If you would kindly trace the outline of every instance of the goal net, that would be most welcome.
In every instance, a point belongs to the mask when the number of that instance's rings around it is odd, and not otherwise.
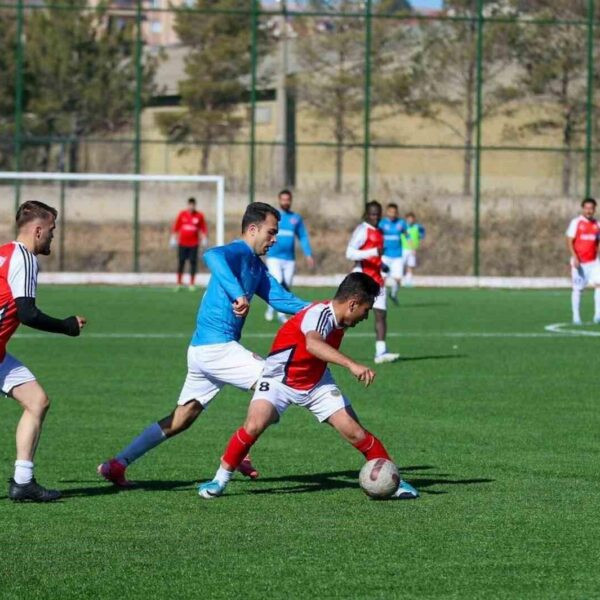
[[[2,214],[0,225],[2,240],[11,240],[14,235],[13,225],[16,205],[27,200],[39,200],[57,208],[59,215],[51,255],[41,260],[44,271],[123,272],[174,272],[176,250],[168,247],[171,229],[179,211],[186,209],[188,198],[195,198],[197,210],[205,214],[210,245],[222,245],[227,237],[236,235],[239,224],[238,212],[243,211],[247,199],[241,197],[230,204],[231,223],[226,223],[224,177],[217,175],[145,175],[96,173],[0,172],[0,210]]]

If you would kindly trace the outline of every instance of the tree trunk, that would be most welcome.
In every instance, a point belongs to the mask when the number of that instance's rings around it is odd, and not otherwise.
[[[343,177],[343,157],[344,149],[342,145],[344,140],[337,140],[335,163],[335,182],[334,191],[337,193],[341,193],[342,189]]]
[[[471,147],[473,142],[474,120],[474,104],[475,70],[475,60],[471,60],[468,69],[468,73],[466,91],[466,116],[464,124],[465,126],[465,136],[464,140],[465,148],[464,152],[463,189],[463,195],[467,196],[471,194],[472,167],[473,153]]]
[[[201,174],[205,174],[208,172],[208,168],[211,148],[209,144],[203,144],[201,152]]]
[[[562,178],[562,194],[566,196],[570,195],[572,168],[572,154],[571,150],[573,141],[573,116],[570,108],[569,87],[570,80],[566,71],[563,74],[561,89],[561,101],[564,108],[563,144],[566,150],[563,155]]]

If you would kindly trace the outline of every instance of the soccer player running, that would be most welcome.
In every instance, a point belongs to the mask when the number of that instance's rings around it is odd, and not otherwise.
[[[211,277],[197,314],[197,324],[187,354],[188,372],[175,408],[168,416],[150,425],[115,457],[98,466],[98,474],[121,488],[131,485],[126,478],[126,468],[154,447],[186,430],[208,406],[224,385],[229,384],[243,390],[253,389],[262,372],[265,361],[242,346],[239,342],[252,297],[256,294],[279,311],[294,315],[309,304],[301,300],[285,289],[270,275],[261,259],[277,239],[279,212],[268,204],[256,202],[248,205],[243,217],[241,238],[223,246],[212,248],[204,254],[204,259],[211,273]],[[239,466],[242,473],[253,478],[258,475],[248,459]]]
[[[338,388],[327,366],[329,362],[346,368],[367,387],[373,382],[376,373],[368,367],[360,364],[339,351],[345,331],[367,318],[368,314],[380,292],[380,285],[365,273],[351,273],[342,282],[332,300],[314,303],[293,317],[279,329],[251,402],[244,425],[233,434],[226,448],[214,479],[198,486],[199,495],[209,500],[222,495],[236,468],[256,441],[269,426],[277,421],[290,405],[298,405],[309,409],[319,422],[326,422],[337,430],[341,436],[362,453],[367,461],[380,458],[391,460],[383,444],[360,424],[348,400]],[[401,480],[393,497],[401,499],[415,499],[419,493],[409,484]]]
[[[291,290],[295,269],[295,239],[298,238],[308,265],[312,269],[315,265],[307,232],[302,217],[291,210],[292,202],[292,192],[284,188],[278,196],[281,217],[277,241],[269,251],[266,260],[267,267],[272,276],[287,289]],[[266,321],[272,321],[274,317],[274,311],[270,306],[265,313]],[[280,322],[285,322],[286,317],[280,312],[277,317]]]
[[[181,211],[178,215],[172,229],[170,244],[173,247],[177,246],[178,250],[177,290],[182,289],[183,275],[186,261],[190,262],[190,283],[188,288],[191,292],[195,290],[195,278],[197,270],[197,264],[199,245],[201,244],[204,249],[208,244],[208,235],[207,228],[204,216],[202,212],[196,210],[196,202],[195,198],[189,197],[187,209]]]
[[[16,358],[6,352],[7,343],[21,323],[39,330],[77,337],[87,321],[84,317],[76,316],[60,319],[50,317],[37,308],[35,300],[38,270],[37,255],[49,255],[57,214],[55,209],[39,201],[27,201],[20,206],[16,215],[17,237],[15,241],[0,246],[0,386],[3,393],[15,399],[24,408],[16,430],[16,457],[14,475],[9,481],[8,495],[11,500],[22,501],[48,502],[58,500],[61,496],[59,491],[47,489],[37,483],[34,477],[34,457],[40,437],[44,418],[49,408],[50,402],[44,390],[30,370]]]
[[[356,262],[355,270],[364,272],[372,278],[380,287],[380,291],[374,303],[373,310],[375,318],[376,348],[374,362],[378,364],[395,361],[399,359],[400,354],[388,352],[386,345],[387,322],[386,313],[386,296],[384,282],[382,275],[382,258],[384,245],[383,234],[378,225],[382,216],[382,208],[380,203],[376,201],[371,201],[366,204],[365,220],[354,230],[346,250],[346,258]]]
[[[572,316],[573,324],[578,325],[582,324],[580,309],[581,293],[589,283],[594,286],[594,323],[600,323],[600,264],[598,260],[598,246],[600,234],[600,226],[594,216],[598,204],[594,198],[586,198],[581,202],[582,214],[571,221],[566,232],[567,244],[571,257],[570,261],[572,280]]]
[[[402,234],[406,233],[406,223],[403,219],[399,218],[399,211],[396,203],[389,203],[386,208],[386,217],[380,220],[379,227],[383,233],[384,243],[384,247],[382,259],[383,264],[389,269],[388,274],[388,279],[391,283],[390,298],[397,306],[397,297],[398,289],[402,279],[404,267],[402,242],[401,239]]]
[[[412,212],[406,213],[406,231],[402,236],[402,242],[405,272],[404,277],[403,284],[408,287],[413,286],[413,273],[417,265],[416,254],[421,242],[425,237],[425,229],[422,224],[417,223],[415,214]]]

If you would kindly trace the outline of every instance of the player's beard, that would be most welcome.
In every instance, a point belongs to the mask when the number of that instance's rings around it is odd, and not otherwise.
[[[50,239],[44,240],[44,241],[40,246],[39,251],[38,249],[38,254],[45,255],[49,255],[51,252],[51,248],[52,238],[48,238]]]

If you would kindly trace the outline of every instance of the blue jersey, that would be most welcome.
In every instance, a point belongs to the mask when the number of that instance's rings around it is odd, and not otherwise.
[[[297,213],[280,210],[281,218],[279,224],[279,229],[276,242],[270,249],[267,256],[270,258],[275,258],[287,260],[295,260],[295,237],[299,239],[304,255],[308,257],[312,256],[308,235],[301,216]]]
[[[403,253],[401,237],[407,230],[407,223],[402,219],[391,220],[388,217],[381,219],[378,226],[382,231],[384,235],[384,246],[383,255],[387,257],[394,258],[402,257]]]
[[[250,302],[255,293],[280,312],[294,315],[310,303],[301,300],[281,286],[268,272],[263,262],[243,240],[236,240],[226,245],[213,248],[204,253],[203,258],[211,273],[210,280],[197,314],[196,329],[191,342],[191,346],[196,346],[239,341],[245,318],[236,317],[233,312],[232,304],[238,297],[245,296]]]

